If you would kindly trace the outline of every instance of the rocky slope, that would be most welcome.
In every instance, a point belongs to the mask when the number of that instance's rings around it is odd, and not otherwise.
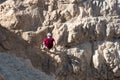
[[[120,9],[120,0],[1,0],[0,3],[0,51],[9,53],[18,57],[21,57],[25,59],[29,59],[34,67],[44,72],[49,75],[53,73],[56,77],[56,80],[120,80]],[[52,32],[57,44],[56,46],[57,50],[56,52],[48,52],[41,50],[41,46],[43,38],[46,37],[46,32]]]
[[[1,78],[2,78],[4,79],[0,79],[1,80],[34,80],[32,79],[37,80],[54,80],[54,79],[52,76],[48,76],[44,74],[44,73],[37,70],[33,68],[32,67],[31,62],[30,64],[29,60],[19,59],[12,55],[11,55],[4,53],[0,53],[0,70]]]

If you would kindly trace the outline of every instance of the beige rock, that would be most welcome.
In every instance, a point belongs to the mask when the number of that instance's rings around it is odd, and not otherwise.
[[[96,50],[94,55],[93,56],[93,63],[95,68],[99,70],[101,67],[104,61],[104,60],[99,52]]]
[[[57,55],[53,58],[58,62],[56,63],[61,63],[61,57],[60,59],[59,55]]]
[[[16,17],[13,15],[9,15],[11,16],[7,16],[3,18],[0,22],[1,25],[9,29],[12,28],[13,28],[13,29],[17,27],[18,26],[16,26],[18,22]]]
[[[114,35],[115,31],[114,25],[115,24],[111,23],[107,25],[106,34],[106,36],[110,37]]]
[[[91,51],[91,47],[90,43],[84,43],[86,44],[81,44],[81,46],[76,48],[72,48],[68,50],[68,55],[71,55],[70,59],[71,58],[72,59],[72,63],[73,69],[75,73],[80,71],[79,70],[83,71],[82,72],[86,71],[86,68],[87,70],[90,64],[92,52]],[[87,46],[86,47],[86,45],[87,45]]]
[[[117,51],[118,49],[116,48],[117,47],[119,46],[118,42],[115,43],[108,41],[104,44],[106,46],[103,48],[103,51],[101,53],[98,53],[98,51],[97,51],[97,54],[94,56],[93,58],[94,59],[93,62],[94,62],[96,68],[97,67],[97,69],[100,69],[100,68],[98,68],[97,66],[102,66],[103,63],[104,63],[104,59],[105,59],[106,63],[109,64],[109,67],[112,68],[112,70],[116,73],[116,71],[118,71],[118,66],[119,66],[120,62],[119,62],[119,57],[118,57],[119,53],[117,53]],[[101,59],[100,58],[97,58],[97,56],[101,55],[102,58]],[[98,64],[98,63],[101,63],[101,64]],[[98,49],[100,51],[100,49]],[[101,61],[103,62],[101,63]],[[99,54],[99,55],[96,55]],[[103,58],[105,58],[103,59]],[[96,61],[98,61],[96,62]],[[117,44],[117,45],[116,45]],[[95,56],[96,56],[96,57]],[[103,61],[102,60],[103,60]],[[95,61],[95,62],[94,62]],[[116,75],[117,75],[117,74]]]
[[[32,38],[35,36],[35,32],[31,31],[27,32],[23,32],[22,37],[24,40],[28,41],[28,43],[31,43]]]
[[[25,61],[30,65],[37,68],[48,74],[54,74],[57,79],[55,80],[119,80],[120,74],[120,39],[119,41],[120,33],[120,9],[120,0],[5,0],[7,1],[1,0],[0,2],[0,51],[8,52],[11,54],[25,58],[29,58],[27,59],[31,61]],[[55,39],[57,52],[54,50],[50,53],[44,50],[41,51],[41,46],[45,37],[48,32],[52,33]]]
[[[57,11],[53,11],[50,16],[50,19],[52,22],[57,21],[58,17]]]
[[[120,25],[119,27],[120,24],[116,24],[118,25],[115,25],[115,33],[117,36],[118,38],[120,35]]]
[[[97,36],[98,37],[102,36],[102,37],[106,35],[105,32],[106,32],[105,29],[105,21],[99,21],[96,25],[96,29],[95,29]]]
[[[73,4],[69,4],[67,8],[67,12],[68,10],[73,18],[74,17],[78,15],[79,13],[79,9],[77,5]]]
[[[67,25],[63,24],[64,25],[60,24],[61,25],[57,24],[56,25],[56,26],[53,31],[53,35],[55,38],[57,44],[62,45],[66,45],[67,43]]]
[[[62,22],[65,22],[71,19],[72,17],[69,11],[67,11],[63,12],[65,11],[61,12],[61,18]]]
[[[77,0],[70,0],[71,3],[73,3],[77,2]]]
[[[106,46],[107,49],[110,49],[113,45],[114,47],[114,43],[112,42],[106,42],[105,46]]]

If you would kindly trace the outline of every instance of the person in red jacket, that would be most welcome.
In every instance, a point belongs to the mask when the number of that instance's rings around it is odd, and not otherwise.
[[[47,37],[45,38],[44,38],[43,42],[43,46],[44,44],[46,48],[50,50],[50,49],[55,48],[55,41],[53,37],[52,39],[52,34],[51,33],[47,33]]]

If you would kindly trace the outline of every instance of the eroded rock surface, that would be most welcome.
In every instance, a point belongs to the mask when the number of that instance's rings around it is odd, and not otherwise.
[[[120,80],[120,43],[120,0],[1,0],[0,3],[0,52],[7,52],[13,55],[27,59],[29,59],[33,66],[34,67],[39,69],[48,74],[54,74],[57,80]],[[56,44],[57,51],[50,52],[42,50],[41,45],[44,38],[47,32],[51,32],[56,41],[57,45]]]

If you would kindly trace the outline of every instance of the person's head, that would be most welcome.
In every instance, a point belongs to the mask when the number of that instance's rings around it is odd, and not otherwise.
[[[48,38],[53,36],[52,35],[51,33],[47,33],[47,36]]]

